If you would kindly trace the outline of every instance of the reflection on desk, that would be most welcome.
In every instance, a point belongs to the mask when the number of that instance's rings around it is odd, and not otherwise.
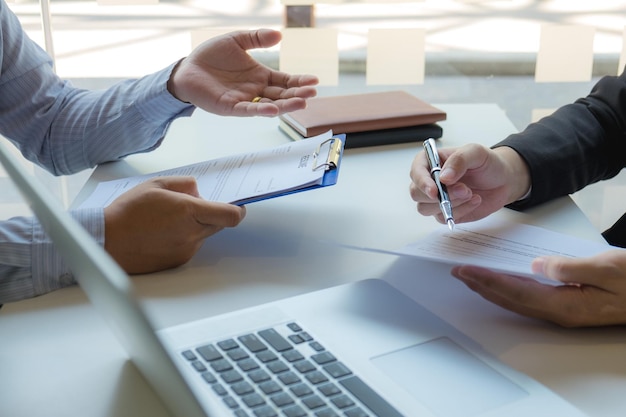
[[[621,416],[626,408],[626,363],[623,359],[626,343],[626,334],[619,328],[567,330],[512,314],[488,303],[449,276],[447,267],[418,260],[346,249],[343,244],[393,250],[419,238],[442,225],[418,215],[408,193],[410,163],[421,146],[402,144],[378,147],[346,150],[337,186],[250,204],[245,221],[237,228],[225,230],[207,240],[201,250],[188,264],[174,270],[132,278],[151,316],[160,327],[167,326],[350,281],[376,277],[386,279],[469,336],[509,365],[535,378],[591,416]],[[78,288],[70,288],[38,298],[5,306],[0,313],[0,333],[3,337],[0,365],[0,415],[5,416],[112,416],[167,416],[162,404],[128,361],[117,341]],[[77,203],[93,188],[97,181],[147,173],[249,150],[278,145],[287,140],[278,130],[276,119],[242,119],[216,117],[197,110],[193,117],[174,122],[162,147],[153,153],[131,156],[124,161],[100,166],[77,198]],[[515,130],[500,108],[490,104],[466,105],[436,104],[449,114],[439,146],[456,146],[470,141],[491,145]],[[585,238],[601,240],[595,229],[568,197],[523,213],[503,210],[496,215]]]

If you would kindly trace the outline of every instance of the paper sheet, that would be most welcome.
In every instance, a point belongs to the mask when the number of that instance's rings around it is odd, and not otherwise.
[[[320,145],[332,137],[330,131],[313,138],[292,142],[270,149],[225,157],[145,175],[104,182],[100,183],[89,197],[78,208],[105,207],[126,191],[151,178],[159,176],[193,176],[197,182],[200,196],[211,201],[241,204],[264,197],[322,183],[325,169],[312,170],[312,167],[321,163],[314,154]],[[330,143],[325,143],[320,150],[320,158],[328,154]]]
[[[525,224],[513,223],[489,217],[480,221],[460,224],[452,232],[443,226],[425,238],[410,244],[392,253],[418,257],[455,265],[474,265],[510,274],[537,277],[531,271],[531,262],[538,256],[556,255],[574,258],[591,256],[612,249],[610,245],[577,238],[538,227]]]

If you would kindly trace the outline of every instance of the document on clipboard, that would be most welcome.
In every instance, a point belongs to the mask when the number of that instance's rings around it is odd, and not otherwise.
[[[151,178],[162,176],[191,176],[196,179],[200,196],[207,200],[242,205],[262,200],[336,184],[343,152],[345,135],[333,135],[332,130],[305,141],[291,142],[270,149],[234,155],[144,175],[123,178],[99,183],[91,195],[86,198],[78,208],[106,207],[123,193]]]

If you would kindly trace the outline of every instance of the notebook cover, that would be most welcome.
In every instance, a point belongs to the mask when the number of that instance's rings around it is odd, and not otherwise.
[[[430,124],[368,131],[358,132],[353,132],[345,134],[344,149],[404,143],[419,142],[429,138],[438,139],[442,136],[443,130],[439,124]],[[293,140],[307,139],[299,133],[284,121],[279,121],[279,129]]]
[[[335,133],[347,133],[386,129],[435,123],[446,119],[446,113],[426,102],[404,91],[390,91],[338,96],[318,97],[307,100],[307,108],[281,115],[280,119],[292,126],[298,133],[305,137],[311,137],[331,130]]]

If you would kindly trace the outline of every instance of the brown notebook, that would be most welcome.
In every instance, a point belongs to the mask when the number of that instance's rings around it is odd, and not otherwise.
[[[383,92],[336,96],[320,97],[309,99],[306,108],[281,115],[280,118],[304,137],[311,137],[325,132],[331,129],[336,134],[386,129],[435,123],[446,119],[446,113],[406,92],[402,91],[389,91]]]

